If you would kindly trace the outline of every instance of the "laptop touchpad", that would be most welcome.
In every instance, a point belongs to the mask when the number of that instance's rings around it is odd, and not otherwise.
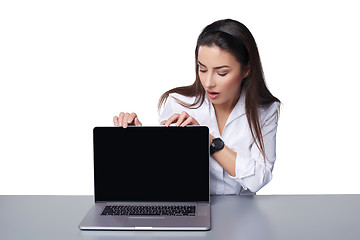
[[[148,227],[157,226],[164,226],[165,221],[165,217],[130,217],[126,223],[127,226],[145,227],[150,226]]]

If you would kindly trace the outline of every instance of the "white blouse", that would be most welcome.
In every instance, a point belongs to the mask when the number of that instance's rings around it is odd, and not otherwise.
[[[265,165],[263,156],[256,145],[252,136],[245,112],[245,94],[241,94],[240,98],[236,105],[229,116],[221,136],[217,123],[215,112],[212,104],[206,94],[204,103],[197,109],[191,109],[184,107],[177,103],[174,97],[187,103],[193,103],[196,97],[187,97],[174,93],[169,95],[159,119],[159,123],[164,120],[166,120],[175,113],[180,113],[185,111],[197,121],[200,125],[204,125],[208,127],[210,132],[215,138],[220,137],[224,142],[226,146],[237,154],[235,166],[236,176],[232,177],[222,168],[214,158],[210,156],[210,194],[215,195],[233,194],[240,195],[253,195],[264,186],[272,180],[272,172],[276,156],[277,111],[279,103],[275,102],[266,108],[261,108],[259,112],[261,128],[266,156],[266,163]]]

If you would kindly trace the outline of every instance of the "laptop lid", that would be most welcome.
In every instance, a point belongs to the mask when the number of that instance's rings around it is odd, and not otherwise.
[[[94,156],[95,202],[109,202],[113,201],[120,202],[210,202],[209,177],[209,129],[205,126],[171,127],[144,127],[97,127],[93,128]]]

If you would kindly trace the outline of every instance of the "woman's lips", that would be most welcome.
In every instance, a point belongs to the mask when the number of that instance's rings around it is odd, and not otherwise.
[[[208,97],[212,99],[214,99],[218,97],[220,93],[218,92],[211,91],[207,91]]]

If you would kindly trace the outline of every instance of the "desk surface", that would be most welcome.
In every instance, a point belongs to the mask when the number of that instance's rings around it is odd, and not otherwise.
[[[235,239],[285,239],[323,239],[330,240],[335,239],[360,240],[360,195],[288,195],[266,196],[212,196],[211,201],[212,227],[210,231],[121,231],[80,231],[78,225],[93,203],[93,196],[0,196],[0,239],[6,240],[19,239],[34,239],[38,240],[45,239],[160,239],[224,239],[228,240]]]

